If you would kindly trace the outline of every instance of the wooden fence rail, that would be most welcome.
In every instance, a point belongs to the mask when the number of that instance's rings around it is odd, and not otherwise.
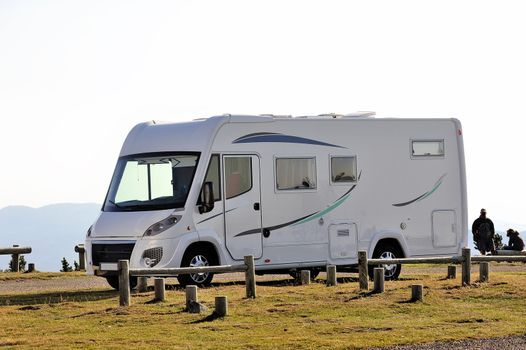
[[[246,265],[229,265],[207,266],[194,267],[174,268],[163,268],[161,269],[149,268],[129,269],[130,276],[163,277],[167,277],[176,276],[180,274],[209,273],[216,273],[239,272],[246,272]]]
[[[397,264],[424,264],[422,263],[431,264],[437,264],[458,263],[462,263],[463,259],[462,256],[454,256],[450,257],[440,257],[418,258],[407,258],[385,259],[368,259],[367,261],[368,265],[376,265]]]
[[[471,263],[494,262],[526,262],[526,256],[522,255],[501,256],[490,255],[492,256],[471,256],[471,250],[468,248],[462,248],[462,256],[438,257],[414,258],[378,259],[368,259],[365,251],[358,252],[359,260],[359,271],[360,289],[368,290],[367,278],[368,280],[368,265],[378,266],[379,265],[404,264],[462,264],[462,277],[461,279],[462,285],[471,285]]]
[[[120,297],[119,302],[121,306],[130,306],[130,289],[129,276],[146,277],[169,277],[183,274],[206,273],[214,273],[245,272],[246,298],[256,298],[255,268],[253,256],[245,256],[244,260],[244,264],[234,265],[207,266],[195,267],[173,268],[143,268],[129,269],[129,260],[119,260],[118,266],[119,270],[119,285]],[[462,276],[461,281],[462,285],[470,285],[471,281],[471,262],[478,263],[495,261],[496,262],[526,262],[526,256],[522,255],[504,256],[479,256],[471,257],[471,250],[463,247],[461,256],[416,258],[376,259],[368,259],[365,251],[358,251],[359,260],[358,258],[359,281],[360,289],[368,290],[368,265],[372,266],[396,264],[462,264]],[[375,291],[379,291],[383,290],[383,283],[378,275],[375,280]],[[480,269],[485,271],[486,281],[490,269]],[[450,271],[452,266],[448,266],[448,276],[452,274]],[[379,271],[375,271],[379,275]]]
[[[0,255],[5,255],[16,254],[20,255],[21,254],[28,254],[32,252],[32,248],[30,247],[12,247],[10,248],[0,248]]]
[[[495,256],[491,255],[493,256],[477,256],[471,257],[472,262],[526,262],[526,256],[522,255],[504,256]]]
[[[256,298],[255,268],[253,256],[244,256],[244,264],[234,265],[205,266],[195,267],[173,268],[153,268],[147,269],[143,268],[129,269],[129,260],[119,260],[118,266],[119,270],[119,293],[120,295],[119,302],[121,306],[130,306],[130,292],[129,276],[135,276],[158,277],[169,277],[183,274],[208,273],[245,272],[246,298]]]
[[[19,256],[22,254],[28,254],[32,252],[32,248],[30,247],[20,247],[17,245],[12,246],[14,247],[4,248],[0,248],[0,255],[12,255],[12,268],[13,272],[18,272],[20,271],[19,260]]]

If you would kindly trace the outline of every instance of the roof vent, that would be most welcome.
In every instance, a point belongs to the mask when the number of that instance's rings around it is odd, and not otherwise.
[[[328,113],[324,114],[321,114],[317,116],[320,117],[325,117],[332,118],[334,119],[343,117],[343,115],[335,113]]]
[[[376,116],[376,112],[372,111],[358,111],[356,112],[344,115],[344,117],[353,118],[373,118]]]

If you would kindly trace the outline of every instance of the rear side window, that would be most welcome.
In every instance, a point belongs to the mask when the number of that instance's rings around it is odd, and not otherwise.
[[[343,183],[356,182],[357,178],[357,171],[356,156],[335,156],[331,158],[331,183]]]
[[[411,156],[415,158],[424,157],[444,157],[445,152],[444,151],[444,140],[411,140]]]
[[[316,165],[315,158],[276,158],[276,186],[277,190],[293,190],[312,189],[316,189]]]
[[[246,157],[241,156],[239,157],[224,157],[225,181],[225,198],[228,199],[238,196],[249,191],[252,187],[252,173],[251,158],[250,156]]]

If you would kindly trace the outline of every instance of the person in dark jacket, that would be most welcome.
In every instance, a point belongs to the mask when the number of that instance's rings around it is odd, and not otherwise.
[[[483,207],[480,212],[480,216],[473,223],[472,228],[473,238],[476,243],[477,248],[483,256],[484,255],[489,252],[492,254],[496,254],[495,249],[494,239],[495,231],[493,222],[486,216],[487,212]]]
[[[503,247],[504,250],[508,250],[521,251],[524,249],[524,244],[523,240],[519,237],[519,233],[516,230],[512,229],[508,229],[507,231],[507,235],[509,239],[508,245]]]

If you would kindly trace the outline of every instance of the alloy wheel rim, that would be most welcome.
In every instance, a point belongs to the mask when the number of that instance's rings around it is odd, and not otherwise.
[[[209,266],[209,263],[206,257],[202,255],[195,255],[191,260],[189,264],[190,267],[196,267]],[[203,273],[194,273],[190,274],[191,279],[195,282],[198,283],[202,283],[208,278],[209,274],[210,273],[207,272]]]
[[[393,277],[396,273],[397,269],[397,265],[395,264],[386,264],[384,265],[380,265],[384,268],[385,272],[385,277],[388,278]],[[380,259],[394,259],[397,257],[392,252],[386,251],[380,255]]]

